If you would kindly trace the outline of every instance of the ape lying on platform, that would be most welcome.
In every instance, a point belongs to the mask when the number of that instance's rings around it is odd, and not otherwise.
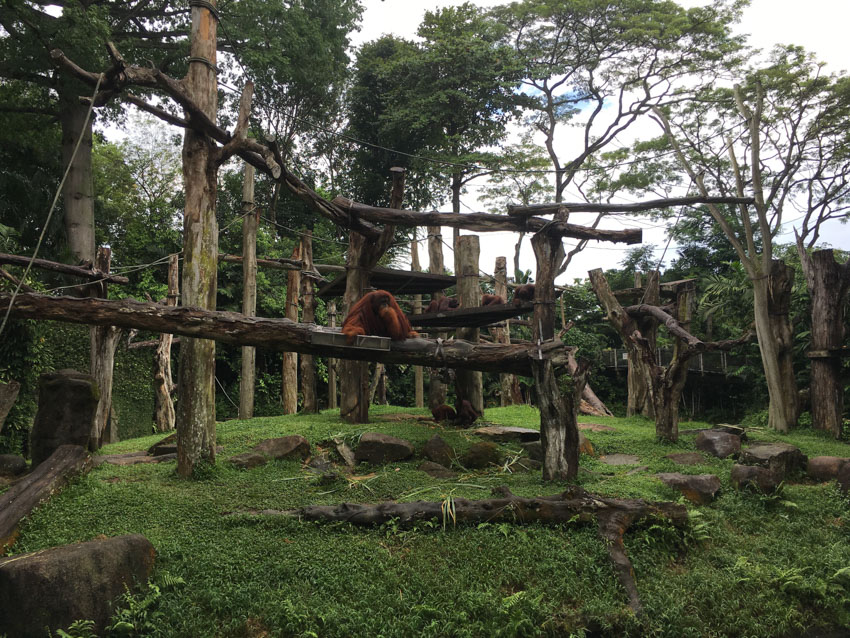
[[[430,302],[425,311],[425,313],[432,313],[451,310],[458,308],[459,304],[458,299],[451,297],[444,297],[440,299],[435,299]]]
[[[409,337],[416,337],[420,335],[411,329],[410,323],[392,295],[388,292],[383,290],[377,290],[364,295],[350,310],[343,323],[342,332],[346,337],[349,345],[353,343],[356,335],[370,335],[388,337],[394,340],[403,340]]]
[[[535,284],[525,284],[515,289],[513,296],[513,305],[520,306],[525,302],[533,301],[535,292]]]
[[[505,304],[506,302],[502,296],[493,294],[488,294],[486,293],[482,295],[482,306],[497,305]]]

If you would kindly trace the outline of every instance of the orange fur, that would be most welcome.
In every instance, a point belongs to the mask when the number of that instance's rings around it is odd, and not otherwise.
[[[456,414],[455,409],[448,405],[441,405],[432,409],[432,414],[435,421],[455,420]]]
[[[364,295],[351,309],[343,322],[342,333],[346,335],[348,344],[352,344],[356,335],[371,335],[388,337],[394,340],[403,340],[410,337],[419,337],[418,333],[412,330],[409,322],[392,295],[388,292],[383,290],[377,290]]]
[[[502,296],[493,294],[488,294],[486,293],[482,295],[482,301],[481,305],[484,306],[505,304],[506,302]]]

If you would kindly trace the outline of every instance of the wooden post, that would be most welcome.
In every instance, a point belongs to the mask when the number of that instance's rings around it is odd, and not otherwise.
[[[415,407],[420,408],[424,407],[424,376],[422,366],[414,366],[414,391]],[[421,271],[421,266],[419,258],[417,228],[414,228],[413,235],[413,239],[411,243],[411,256],[412,270],[417,272]],[[422,295],[415,295],[413,299],[413,314],[420,314],[422,311]]]
[[[571,379],[565,376],[560,381],[551,360],[540,354],[531,361],[537,404],[540,411],[541,437],[544,459],[543,480],[559,480],[576,478],[578,472],[579,450],[579,436],[577,424],[577,409],[585,379],[586,369],[580,368]],[[539,345],[555,338],[555,298],[554,281],[558,266],[555,260],[562,242],[561,237],[551,237],[539,232],[533,236],[531,241],[536,259],[536,272],[534,310],[532,321],[533,341]]]
[[[118,441],[117,424],[112,407],[112,398],[114,363],[114,357],[122,331],[112,326],[98,326],[90,328],[91,340],[90,360],[91,372],[100,390],[100,396],[93,421],[89,447],[94,451],[106,443]],[[100,272],[109,275],[111,262],[111,248],[101,245],[97,250],[94,267]],[[91,286],[97,289],[96,297],[107,298],[107,285],[104,280]]]
[[[427,226],[428,238],[429,266],[429,273],[436,274],[445,274],[441,226]],[[446,402],[447,390],[446,386],[437,375],[437,370],[432,368],[430,372],[428,407],[432,410]],[[429,336],[443,339],[447,339],[447,333],[437,332]],[[443,297],[442,293],[435,294],[436,299]]]
[[[479,237],[475,235],[464,235],[457,238],[456,249],[456,258],[458,269],[457,277],[458,281],[457,287],[459,304],[460,308],[472,308],[481,306],[481,292],[479,282]],[[469,400],[472,405],[479,413],[484,414],[482,372],[458,369],[456,373],[456,393],[458,401]],[[477,344],[480,336],[480,328],[464,328],[456,330],[458,338]]]
[[[161,333],[159,337],[158,344],[154,358],[154,394],[155,426],[159,432],[172,431],[175,427],[175,410],[172,398],[174,387],[171,371],[171,348],[173,340],[173,334]],[[168,281],[168,290],[165,305],[169,307],[177,306],[179,295],[179,257],[176,253],[169,256]]]
[[[836,351],[843,346],[845,333],[845,302],[850,280],[850,261],[843,264],[836,262],[833,249],[817,250],[809,255],[800,244],[800,252],[811,298],[812,332],[810,360],[811,364],[811,406],[813,426],[831,433],[836,439],[842,436],[842,422],[844,406],[843,385],[841,381],[841,360]]]
[[[242,243],[243,271],[243,296],[242,313],[246,316],[256,316],[256,287],[257,263],[256,246],[259,212],[254,210],[254,180],[255,168],[246,162],[244,172],[242,196],[242,225],[243,239]],[[239,419],[248,419],[253,417],[256,364],[256,349],[249,346],[242,346],[241,353],[240,398],[238,415]]]
[[[281,398],[283,414],[295,414],[297,410],[297,388],[298,366],[298,354],[294,352],[283,352]],[[298,322],[299,293],[301,276],[300,271],[288,271],[287,276],[287,287],[285,313],[285,318]],[[295,244],[291,258],[295,260],[300,260],[302,247],[300,241]]]
[[[328,409],[335,409],[338,407],[337,396],[337,376],[336,371],[338,363],[337,359],[328,359]],[[327,311],[329,327],[336,327],[337,321],[337,315],[336,302],[332,301],[328,303]]]
[[[214,310],[216,306],[217,278],[218,230],[215,213],[217,186],[215,163],[215,147],[203,133],[187,127],[184,137],[183,152],[183,175],[185,194],[183,240],[183,267],[182,300],[184,305]],[[190,477],[200,461],[215,462],[215,341],[190,338],[181,340],[178,383],[177,431],[178,453],[178,475]],[[216,44],[217,22],[213,12],[205,6],[191,5],[192,18],[189,71],[183,81],[184,88],[196,106],[212,121],[216,121],[217,109]],[[215,0],[209,5],[215,8]]]
[[[395,225],[386,225],[378,240],[369,242],[359,233],[351,232],[349,236],[349,250],[347,258],[346,290],[343,299],[346,312],[361,298],[368,283],[368,279],[372,269],[393,241],[395,233]],[[368,423],[368,417],[370,381],[368,363],[346,360],[340,363],[341,374],[340,383],[340,417],[350,423]],[[393,182],[391,195],[390,208],[401,209],[404,190],[404,169],[396,167],[391,168]]]
[[[510,405],[522,403],[522,399],[518,379],[516,375],[502,373],[500,377],[500,405],[504,407]],[[507,300],[508,296],[507,287],[506,257],[496,257],[494,276],[495,276],[494,293]],[[506,320],[506,328],[491,328],[495,343],[510,344],[510,321]]]
[[[628,390],[627,407],[627,416],[642,415],[647,418],[655,419],[655,409],[646,372],[643,368],[646,364],[639,351],[629,351],[627,383]],[[650,316],[644,316],[635,320],[638,329],[643,337],[647,340],[648,346],[653,352],[656,350],[658,323],[656,319]],[[660,305],[660,296],[659,271],[649,272],[646,282],[645,291],[640,302],[650,305]],[[640,287],[641,277],[640,273],[635,273],[635,281],[636,287]]]
[[[315,323],[315,314],[316,302],[314,294],[315,285],[312,276],[313,267],[312,248],[312,230],[307,229],[302,238],[302,259],[306,274],[302,275],[302,305],[303,309],[302,322],[307,323]],[[312,355],[301,355],[300,364],[302,396],[302,409],[303,413],[318,414],[318,404],[316,390],[316,375],[315,360]]]

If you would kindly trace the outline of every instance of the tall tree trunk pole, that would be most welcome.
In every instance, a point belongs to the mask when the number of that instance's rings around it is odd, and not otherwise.
[[[781,260],[775,259],[771,261],[770,274],[768,278],[769,293],[768,310],[772,333],[776,342],[780,381],[782,385],[782,398],[783,410],[792,425],[796,424],[799,416],[799,397],[793,363],[794,355],[793,349],[794,343],[793,332],[790,316],[790,309],[794,272]]]
[[[479,237],[475,235],[465,235],[459,237],[455,246],[456,261],[458,269],[457,274],[458,283],[457,287],[459,304],[461,308],[473,308],[481,306],[481,292],[479,284]],[[483,400],[483,386],[482,373],[478,371],[464,370],[456,370],[456,393],[458,401],[469,400],[472,405],[479,413],[483,414],[484,405]],[[458,328],[457,333],[458,338],[473,343],[478,343],[480,336],[480,328]]]
[[[115,352],[123,330],[112,326],[94,326],[90,327],[91,341],[90,359],[91,371],[100,391],[100,395],[93,422],[89,448],[94,451],[106,443],[118,441],[117,426],[112,407],[112,398],[114,363]],[[111,251],[109,247],[102,246],[98,248],[95,260],[95,269],[108,275],[111,265]],[[99,288],[96,296],[107,298],[107,282],[98,282],[95,286]]]
[[[844,346],[845,330],[845,303],[850,281],[850,260],[842,264],[837,263],[832,249],[814,251],[810,256],[798,239],[798,247],[811,297],[812,329],[810,357],[811,363],[811,393],[812,419],[814,427],[829,432],[837,438],[841,437],[844,406],[843,387],[841,376],[841,360],[834,351]]]
[[[94,263],[95,256],[94,205],[92,159],[92,119],[87,119],[88,106],[80,103],[78,90],[75,82],[66,93],[71,97],[60,99],[60,122],[62,133],[62,152],[63,164],[70,167],[62,192],[65,216],[65,227],[69,248],[77,263],[84,262]],[[82,135],[82,140],[75,157],[74,151],[77,141]]]
[[[256,293],[257,261],[256,247],[259,211],[254,209],[254,180],[255,168],[246,162],[244,172],[242,196],[242,220],[243,294],[242,313],[247,316],[256,316]],[[242,346],[241,354],[240,397],[238,415],[239,419],[249,419],[253,417],[256,367],[256,349],[249,346]]]
[[[338,407],[337,396],[337,371],[338,359],[328,359],[328,405],[329,409],[335,409]],[[337,315],[336,302],[332,301],[328,303],[327,311],[329,327],[334,328],[337,323]]]
[[[295,414],[297,410],[297,388],[298,366],[298,354],[294,352],[284,352],[282,363],[282,376],[281,399],[283,414]],[[287,276],[287,289],[285,305],[285,318],[298,322],[299,297],[301,276],[300,271],[288,271]],[[296,242],[291,256],[292,260],[300,260],[302,247],[301,242]]]
[[[386,225],[377,241],[369,242],[359,233],[351,232],[349,236],[349,252],[347,258],[346,289],[343,299],[346,313],[363,296],[371,271],[393,241],[396,226]],[[370,381],[368,363],[346,360],[340,363],[341,376],[340,381],[340,417],[351,423],[368,423],[368,417]],[[390,208],[401,209],[404,190],[404,168],[391,167],[393,182],[390,201]]]
[[[307,229],[302,238],[302,258],[306,274],[302,276],[302,302],[303,306],[302,323],[315,323],[315,314],[316,302],[314,293],[315,285],[311,274],[314,268],[312,253],[312,230]],[[316,375],[315,360],[312,355],[302,355],[300,361],[302,396],[303,402],[302,407],[303,413],[318,414],[318,404],[316,390]]]
[[[531,362],[535,389],[540,416],[541,440],[544,458],[543,479],[550,481],[576,478],[578,472],[579,450],[579,434],[577,424],[577,408],[585,378],[586,368],[570,379],[563,375],[561,384],[550,359],[540,355]],[[533,323],[533,342],[540,344],[555,339],[555,299],[554,280],[558,266],[556,259],[562,240],[538,233],[533,236],[531,241],[536,259],[536,274]]]
[[[650,380],[644,368],[646,364],[638,350],[628,350],[628,372],[627,381],[628,387],[627,410],[627,416],[641,415],[650,419],[655,419],[655,406],[650,389]],[[647,278],[641,303],[656,306],[660,304],[660,279],[658,270],[649,273]],[[652,351],[656,350],[658,323],[656,319],[650,316],[635,319],[638,329]]]
[[[422,366],[414,366],[414,405],[418,408],[424,407],[424,376]],[[411,244],[411,266],[413,271],[421,272],[421,266],[419,258],[419,252],[417,232],[418,229],[414,228],[414,235]],[[422,295],[415,295],[413,299],[413,314],[420,314],[422,311]]]
[[[500,377],[500,405],[504,407],[510,405],[523,403],[517,375],[502,373]],[[501,256],[496,258],[494,275],[495,279],[494,293],[506,300],[508,299],[507,278],[507,273],[506,269],[507,259]],[[510,321],[506,320],[505,328],[491,328],[495,343],[510,344]]]
[[[217,276],[218,230],[215,214],[217,183],[214,157],[215,145],[203,134],[187,127],[184,137],[183,152],[183,174],[185,191],[182,300],[184,305],[214,310],[216,306]],[[178,474],[183,477],[191,477],[197,464],[203,461],[215,462],[215,341],[189,338],[181,340],[178,382],[177,433],[178,451]],[[217,21],[211,10],[194,4],[191,8],[192,19],[189,69],[183,83],[191,99],[211,121],[216,121],[217,109],[216,44]]]
[[[430,274],[445,274],[443,247],[441,230],[441,226],[427,226],[428,238],[429,270]],[[429,387],[428,408],[433,409],[446,403],[447,388],[438,375],[438,369],[432,368],[429,371]],[[437,338],[446,339],[448,333],[438,333],[430,335]],[[442,297],[442,293],[437,293],[434,298],[438,299]]]
[[[172,431],[175,427],[175,410],[172,398],[174,387],[171,371],[171,348],[173,340],[173,334],[161,333],[154,358],[154,419],[156,428],[159,432]],[[176,307],[179,296],[179,257],[176,253],[169,257],[168,280],[168,291],[165,303],[167,307]]]

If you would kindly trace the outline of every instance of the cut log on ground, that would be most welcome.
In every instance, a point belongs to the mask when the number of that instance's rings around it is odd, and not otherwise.
[[[344,522],[366,526],[379,525],[394,519],[400,524],[407,525],[420,521],[441,520],[445,523],[476,523],[505,521],[521,524],[535,522],[557,524],[575,522],[596,523],[601,537],[606,545],[617,575],[629,598],[632,610],[639,615],[642,608],[635,582],[633,567],[625,551],[623,535],[636,521],[649,517],[666,520],[680,529],[688,523],[687,509],[682,505],[668,502],[648,502],[641,500],[607,498],[591,494],[575,486],[558,495],[529,499],[515,496],[505,486],[494,489],[497,498],[478,500],[455,498],[450,501],[418,501],[406,503],[388,502],[377,504],[312,505],[293,510],[263,510],[260,515],[280,515],[313,521]]]
[[[33,472],[0,496],[0,555],[4,554],[15,542],[19,532],[18,527],[21,520],[28,515],[41,503],[65,486],[70,479],[79,474],[87,472],[92,466],[91,458],[83,446],[69,445],[62,445],[46,460],[40,464]]]

